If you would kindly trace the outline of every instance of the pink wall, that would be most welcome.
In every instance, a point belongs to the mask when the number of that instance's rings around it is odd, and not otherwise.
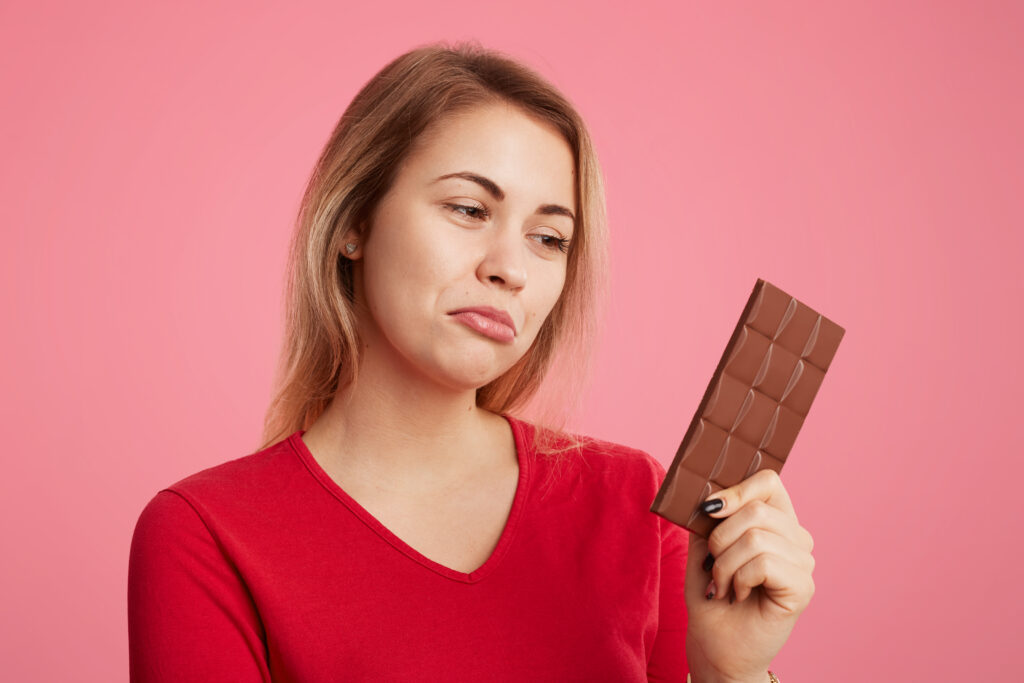
[[[1022,603],[1019,445],[1022,235],[1024,11],[1009,3],[729,3],[625,3],[612,6],[527,1],[497,9],[479,2],[309,4],[299,11],[277,4],[174,3],[157,10],[129,2],[0,4],[0,84],[3,94],[0,182],[4,332],[2,411],[7,441],[0,480],[3,599],[0,646],[7,681],[113,681],[127,678],[125,591],[128,545],[137,513],[157,489],[196,470],[249,452],[256,444],[278,344],[282,268],[291,222],[306,175],[335,120],[361,84],[388,60],[420,42],[471,37],[529,61],[564,89],[589,119],[605,166],[613,231],[613,298],[592,394],[578,428],[671,458],[756,276],[767,278],[846,326],[848,333],[783,476],[803,523],[816,536],[817,593],[775,666],[787,681],[998,680],[1017,665],[1015,616]]]

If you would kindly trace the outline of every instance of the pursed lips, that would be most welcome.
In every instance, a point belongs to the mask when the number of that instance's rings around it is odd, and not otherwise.
[[[508,328],[511,332],[511,338],[517,334],[516,326],[509,313],[505,311],[485,306],[478,307],[468,307],[459,309],[449,312],[449,315],[456,316],[460,314],[474,314],[498,323]],[[473,315],[463,316],[464,321],[473,322]],[[500,337],[506,337],[506,334],[499,334]]]

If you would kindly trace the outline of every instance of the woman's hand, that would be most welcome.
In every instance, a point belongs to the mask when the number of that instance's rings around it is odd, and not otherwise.
[[[814,592],[812,547],[813,540],[809,532],[799,525],[792,503],[776,472],[769,470],[760,470],[739,484],[713,494],[709,500],[722,499],[725,507],[709,516],[722,519],[706,541],[695,534],[690,534],[685,594],[688,612],[687,654],[694,683],[733,682],[766,683],[769,664],[787,639],[798,617],[808,604]],[[709,551],[715,560],[710,572],[703,568]]]

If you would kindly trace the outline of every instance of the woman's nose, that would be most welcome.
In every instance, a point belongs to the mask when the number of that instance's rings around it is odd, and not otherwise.
[[[521,289],[527,282],[525,245],[522,235],[514,230],[496,231],[488,246],[486,253],[478,268],[478,277],[483,281],[497,284],[512,289]]]

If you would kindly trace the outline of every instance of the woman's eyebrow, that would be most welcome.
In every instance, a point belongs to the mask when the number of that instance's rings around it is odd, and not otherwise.
[[[503,201],[505,197],[505,193],[495,182],[490,179],[475,173],[465,171],[442,175],[433,181],[435,183],[442,180],[450,178],[459,178],[471,181],[480,185],[499,201]],[[545,204],[538,207],[536,213],[544,215],[561,215],[566,216],[575,222],[575,217],[572,211],[563,206],[554,204]]]

